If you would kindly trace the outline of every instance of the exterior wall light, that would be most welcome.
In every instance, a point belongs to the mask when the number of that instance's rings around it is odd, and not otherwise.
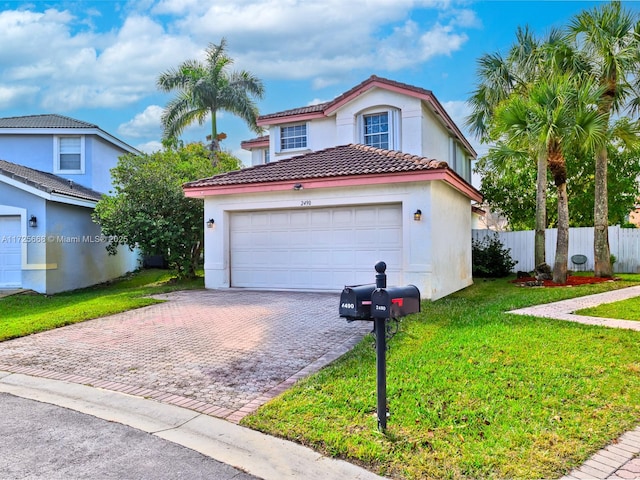
[[[420,209],[417,209],[413,216],[415,222],[416,221],[421,221],[422,213]]]
[[[214,227],[215,223],[214,219],[212,218],[207,221],[207,228],[211,229],[212,228]]]
[[[37,218],[35,215],[31,215],[30,219],[29,220],[29,226],[33,228],[36,228],[37,226]]]
[[[304,188],[302,184],[298,183],[293,186],[294,191],[295,190],[302,190]]]

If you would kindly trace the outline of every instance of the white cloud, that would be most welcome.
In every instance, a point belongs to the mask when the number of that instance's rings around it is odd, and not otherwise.
[[[135,146],[136,149],[144,153],[151,154],[158,151],[161,151],[163,147],[161,142],[157,141],[151,141],[149,142],[143,143]]]
[[[437,55],[449,55],[460,48],[468,40],[463,28],[474,28],[477,23],[473,11],[452,9],[449,1],[372,0],[326,0],[322,2],[312,2],[300,0],[253,0],[221,1],[210,4],[201,2],[197,5],[190,2],[188,14],[181,2],[167,0],[159,4],[164,10],[185,12],[184,16],[176,21],[175,28],[204,42],[218,43],[221,37],[226,37],[238,67],[246,68],[263,77],[283,79],[303,79],[314,78],[314,87],[319,88],[335,83],[354,70],[384,70],[395,71],[427,61]],[[410,18],[415,8],[424,9],[435,9],[432,15],[422,15],[422,23]]]
[[[38,91],[38,87],[24,86],[6,86],[0,85],[0,109],[4,109],[8,108],[14,104],[19,103],[24,105],[31,103],[30,99],[36,95]]]
[[[62,3],[66,7],[46,8],[41,3],[25,4],[15,10],[0,10],[0,107],[19,109],[30,106],[61,113],[82,109],[125,109],[133,105],[154,104],[117,127],[119,134],[138,139],[148,136],[159,137],[157,118],[159,106],[167,97],[156,88],[157,75],[187,59],[202,58],[207,44],[227,37],[230,55],[235,59],[234,68],[246,68],[265,80],[295,79],[310,80],[313,88],[321,89],[344,81],[356,72],[359,77],[417,66],[437,56],[450,55],[468,41],[464,30],[478,26],[473,11],[454,7],[465,0],[327,0],[318,3],[305,0],[218,0],[211,2],[192,0],[126,0],[114,6],[116,13],[94,6],[88,10],[73,3]],[[184,139],[205,140],[209,127],[196,124],[185,131]]]
[[[162,131],[161,118],[163,108],[157,105],[150,105],[141,113],[137,114],[134,118],[127,122],[118,126],[118,133],[125,136],[136,138],[155,136],[160,136]]]

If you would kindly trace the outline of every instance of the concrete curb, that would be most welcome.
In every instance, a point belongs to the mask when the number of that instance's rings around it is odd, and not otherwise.
[[[345,461],[328,458],[304,446],[266,435],[217,418],[212,417],[183,408],[125,394],[62,381],[0,371],[0,392],[59,406],[132,427],[194,450],[222,462],[266,480],[278,480],[286,478],[302,478],[312,480],[341,480],[346,478],[356,480],[370,480],[384,478]]]

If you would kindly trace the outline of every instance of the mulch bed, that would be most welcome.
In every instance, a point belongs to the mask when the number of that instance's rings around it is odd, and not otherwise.
[[[551,287],[572,286],[576,286],[588,284],[600,283],[613,280],[610,278],[602,278],[590,276],[568,276],[566,284],[561,284],[555,283],[551,280],[537,281],[535,277],[522,277],[514,280],[511,282],[520,286],[538,286]]]

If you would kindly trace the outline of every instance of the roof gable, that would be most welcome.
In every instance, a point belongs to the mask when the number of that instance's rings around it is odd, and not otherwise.
[[[0,160],[0,176],[6,177],[24,185],[29,186],[48,194],[56,194],[71,198],[93,202],[98,202],[101,198],[101,193],[53,174],[33,169],[20,165],[2,160]]]
[[[316,105],[292,109],[260,116],[257,121],[258,126],[263,126],[310,120],[330,116],[343,106],[359,96],[375,88],[391,91],[418,98],[426,104],[442,123],[465,147],[471,153],[476,156],[476,152],[446,111],[430,90],[372,75],[364,81],[330,101]]]

